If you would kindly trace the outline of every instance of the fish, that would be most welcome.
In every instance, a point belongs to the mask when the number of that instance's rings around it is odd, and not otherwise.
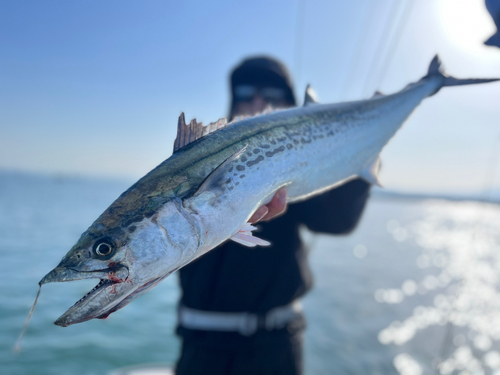
[[[206,126],[193,120],[187,125],[183,112],[179,118],[177,136],[171,156],[135,183],[112,203],[81,236],[56,267],[40,280],[39,285],[92,278],[99,280],[98,284],[55,321],[56,325],[64,327],[94,319],[104,319],[156,285],[177,270],[228,240],[233,240],[245,246],[266,246],[270,243],[253,235],[255,228],[247,222],[259,207],[268,203],[279,188],[288,187],[288,203],[301,201],[338,186],[354,178],[362,178],[372,184],[380,185],[378,178],[381,151],[423,99],[436,94],[442,87],[492,82],[498,79],[459,79],[445,75],[437,55],[431,62],[426,76],[391,95],[375,94],[371,99],[331,104],[317,103],[310,87],[306,89],[304,105],[288,109],[277,110],[228,123],[223,119]]]

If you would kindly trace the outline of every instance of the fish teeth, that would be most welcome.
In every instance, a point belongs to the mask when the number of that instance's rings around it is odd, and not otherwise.
[[[79,300],[75,303],[75,305],[81,302],[86,299],[89,295],[98,289],[104,284],[108,282],[108,280],[104,279],[100,279],[100,282],[91,290],[86,294]]]

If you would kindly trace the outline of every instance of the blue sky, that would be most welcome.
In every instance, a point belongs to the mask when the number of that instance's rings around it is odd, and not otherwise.
[[[263,54],[275,56],[288,65],[295,78],[297,96],[301,98],[307,82],[313,85],[323,103],[367,98],[377,89],[390,94],[424,75],[434,54],[439,53],[447,72],[458,77],[500,77],[500,50],[481,45],[496,30],[481,0],[397,1],[263,1],[241,2],[220,0],[208,2],[138,1],[13,1],[0,3],[0,168],[63,174],[139,178],[171,154],[178,114],[183,110],[187,117],[209,122],[225,116],[228,106],[228,71],[245,56]],[[447,88],[421,105],[383,152],[382,182],[387,188],[416,192],[476,192],[485,188],[488,163],[500,153],[500,83],[470,87]],[[500,166],[492,185],[500,189]]]

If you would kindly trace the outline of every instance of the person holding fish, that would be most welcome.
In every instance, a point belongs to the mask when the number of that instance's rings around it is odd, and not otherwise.
[[[19,343],[35,306],[41,287],[48,283],[99,278],[99,283],[57,319],[54,324],[64,327],[94,319],[105,319],[180,269],[182,296],[180,301],[178,334],[183,338],[182,353],[177,365],[178,374],[212,374],[277,373],[298,374],[302,373],[302,336],[305,324],[298,299],[310,289],[312,283],[305,250],[298,233],[299,225],[305,225],[312,231],[339,234],[347,233],[355,227],[365,206],[370,184],[377,184],[381,151],[419,104],[445,87],[490,83],[500,80],[496,78],[456,78],[445,73],[437,54],[431,61],[425,76],[395,93],[352,102],[321,104],[316,102],[310,90],[306,90],[304,105],[291,108],[295,103],[289,76],[282,65],[270,58],[254,58],[245,61],[233,71],[231,78],[232,97],[231,117],[259,110],[269,103],[281,109],[228,123],[223,119],[203,126],[194,120],[186,124],[183,112],[179,118],[173,155],[144,176],[116,199],[81,236],[56,267],[39,281],[39,291],[19,339]],[[272,218],[284,209],[285,196],[290,205],[286,214],[263,224],[262,239],[252,234],[257,228],[248,223]],[[241,248],[238,244],[255,249]]]
[[[250,223],[261,222],[262,228],[258,236],[272,242],[270,247],[247,248],[230,240],[180,270],[181,295],[177,333],[183,340],[182,351],[176,367],[176,375],[215,374],[302,374],[302,352],[305,323],[299,300],[312,286],[311,272],[307,260],[307,250],[299,236],[299,225],[306,225],[311,231],[335,234],[346,234],[353,230],[360,219],[369,194],[369,184],[358,177],[342,186],[307,201],[286,206],[287,192],[286,188],[279,189],[269,204],[260,207],[250,219]],[[278,61],[264,56],[244,60],[231,74],[231,93],[230,120],[240,116],[251,116],[264,111],[268,108],[288,108],[296,105],[290,77],[285,67]]]

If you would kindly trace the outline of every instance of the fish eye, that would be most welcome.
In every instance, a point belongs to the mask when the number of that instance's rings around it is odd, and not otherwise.
[[[113,251],[113,245],[107,241],[106,240],[102,240],[97,242],[94,246],[94,250],[97,255],[102,256],[109,256]]]

